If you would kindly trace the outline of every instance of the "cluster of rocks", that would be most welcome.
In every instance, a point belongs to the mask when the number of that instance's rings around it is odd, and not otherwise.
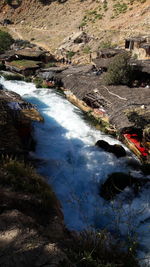
[[[32,135],[32,121],[43,121],[43,119],[37,110],[36,107],[25,101],[21,99],[19,95],[13,92],[8,91],[1,86],[0,95],[0,147],[1,155],[17,155],[22,155],[27,156],[28,152],[34,148],[34,141]]]
[[[132,198],[136,196],[143,188],[145,185],[148,189],[150,186],[150,179],[146,178],[138,178],[134,177],[129,174],[117,172],[109,175],[106,181],[101,185],[99,190],[100,196],[107,200],[111,200],[115,198],[116,196],[117,195],[123,192],[125,188],[129,187],[132,191]]]
[[[118,144],[111,145],[107,142],[103,140],[98,140],[96,143],[96,147],[97,145],[100,149],[101,148],[107,152],[112,153],[117,157],[119,158],[120,157],[124,157],[126,156],[126,152],[124,148],[122,148],[124,147]]]

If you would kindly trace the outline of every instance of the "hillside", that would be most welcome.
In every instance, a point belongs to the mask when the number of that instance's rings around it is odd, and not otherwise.
[[[150,31],[150,19],[149,15],[150,9],[150,0],[126,0],[122,1],[116,0],[111,0],[107,1],[101,0],[97,1],[87,0],[83,1],[77,0],[70,0],[61,2],[55,1],[46,1],[47,4],[42,4],[40,0],[22,0],[18,6],[15,5],[16,1],[12,1],[12,6],[7,5],[4,0],[2,0],[0,4],[0,22],[7,18],[13,21],[14,25],[9,26],[11,33],[16,38],[21,38],[30,40],[46,48],[53,52],[60,46],[65,38],[71,35],[71,34],[80,30],[84,30],[88,35],[93,37],[89,46],[91,51],[95,50],[100,46],[102,41],[106,43],[108,41],[114,44],[123,45],[123,41],[124,37],[142,34],[144,35],[148,35]]]

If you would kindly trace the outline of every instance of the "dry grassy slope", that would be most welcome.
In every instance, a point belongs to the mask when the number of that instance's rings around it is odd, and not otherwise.
[[[100,1],[86,0],[81,2],[80,0],[69,0],[65,3],[61,4],[56,1],[44,6],[37,0],[23,0],[21,6],[15,9],[12,8],[4,4],[4,0],[0,0],[0,20],[3,18],[11,18],[16,24],[10,29],[15,38],[22,38],[30,40],[31,38],[35,38],[35,42],[48,49],[54,52],[60,45],[65,37],[69,36],[72,32],[76,32],[86,13],[90,11],[97,10],[97,14],[104,14],[103,19],[97,19],[93,22],[95,15],[87,15],[88,19],[87,25],[84,27],[85,31],[98,38],[97,45],[102,39],[106,40],[109,39],[116,43],[120,43],[123,39],[123,37],[131,35],[137,35],[141,33],[146,35],[150,34],[150,0],[148,0],[142,4],[135,0],[133,5],[128,5],[128,9],[126,13],[121,13],[116,18],[111,18],[114,14],[113,10],[113,6],[116,1],[110,0],[108,1],[108,10],[104,12],[104,4]],[[124,0],[126,3],[130,0]],[[123,2],[118,0],[121,4]]]

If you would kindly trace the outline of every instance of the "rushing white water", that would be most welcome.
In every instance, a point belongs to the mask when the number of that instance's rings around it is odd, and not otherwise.
[[[56,94],[55,90],[45,89],[36,89],[34,85],[30,83],[11,81],[6,81],[1,77],[0,82],[8,89],[18,93],[30,102],[36,104],[39,110],[44,117],[45,121],[43,124],[35,123],[35,137],[37,141],[37,146],[35,156],[44,160],[44,163],[39,168],[39,172],[46,176],[48,181],[51,184],[61,203],[64,215],[65,223],[69,229],[82,230],[89,227],[100,228],[106,228],[114,232],[119,231],[121,235],[137,240],[140,244],[139,253],[140,257],[150,256],[150,234],[149,230],[150,224],[150,197],[148,189],[144,188],[139,195],[132,199],[130,189],[127,189],[117,197],[115,201],[108,202],[99,196],[99,187],[106,179],[109,173],[122,171],[125,172],[131,171],[127,165],[127,158],[116,158],[113,154],[104,152],[93,145],[98,139],[103,139],[112,144],[119,142],[96,130],[84,120],[81,112],[60,95]]]

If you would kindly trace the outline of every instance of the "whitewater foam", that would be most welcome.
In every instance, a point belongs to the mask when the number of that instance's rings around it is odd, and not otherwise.
[[[8,89],[18,93],[31,103],[36,104],[39,110],[44,117],[45,121],[43,124],[35,123],[35,137],[37,144],[35,156],[44,160],[44,165],[39,167],[39,172],[43,174],[49,181],[61,202],[64,215],[65,223],[69,229],[82,230],[88,227],[101,228],[107,228],[112,231],[120,231],[122,236],[129,235],[129,230],[133,238],[138,234],[138,240],[140,244],[139,256],[149,255],[150,239],[149,225],[150,221],[150,198],[148,189],[144,189],[137,197],[129,199],[125,199],[126,190],[112,202],[107,202],[99,196],[99,187],[107,178],[108,174],[115,172],[127,172],[131,171],[127,164],[126,158],[116,158],[113,154],[104,152],[93,145],[100,139],[105,140],[111,144],[120,143],[120,142],[102,133],[91,126],[83,119],[82,112],[71,104],[63,97],[57,94],[54,89],[36,89],[34,85],[30,83],[11,81],[6,81],[1,77],[0,82]]]

